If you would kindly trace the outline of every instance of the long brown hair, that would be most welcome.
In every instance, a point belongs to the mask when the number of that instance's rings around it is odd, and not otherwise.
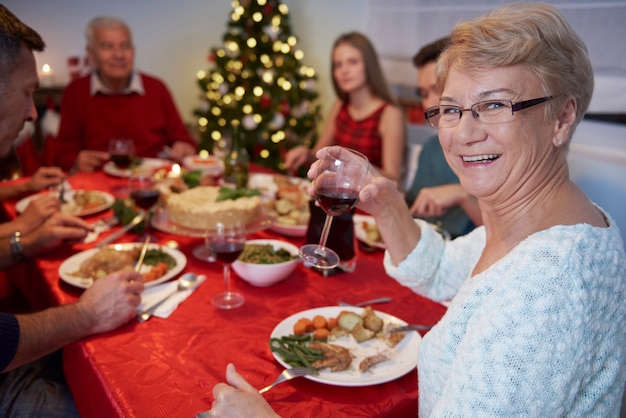
[[[347,44],[357,49],[361,52],[364,63],[366,75],[366,82],[371,93],[375,96],[387,102],[395,104],[395,99],[391,93],[388,86],[378,59],[377,53],[368,38],[362,34],[357,32],[351,32],[340,35],[334,42],[331,54],[331,70],[333,86],[336,94],[342,101],[349,102],[349,97],[347,93],[341,90],[334,76],[334,72],[332,54],[340,44]]]

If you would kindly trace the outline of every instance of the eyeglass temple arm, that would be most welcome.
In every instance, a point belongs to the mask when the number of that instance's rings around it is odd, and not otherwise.
[[[531,107],[550,100],[554,97],[552,96],[548,96],[544,97],[515,103],[512,106],[512,111],[514,112],[519,111],[526,108]]]

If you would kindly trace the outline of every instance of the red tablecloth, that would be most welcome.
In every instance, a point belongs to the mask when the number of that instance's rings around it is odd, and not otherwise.
[[[64,350],[65,373],[80,413],[85,417],[189,417],[210,407],[213,400],[211,390],[216,383],[223,381],[226,365],[231,361],[254,387],[262,387],[272,382],[282,370],[269,349],[268,340],[273,328],[286,317],[309,308],[336,305],[338,300],[358,301],[385,295],[394,297],[391,303],[375,306],[378,310],[394,315],[408,322],[436,323],[446,310],[443,306],[416,295],[387,276],[382,265],[383,252],[367,253],[357,251],[357,271],[324,278],[301,265],[284,281],[267,288],[254,287],[233,275],[233,289],[243,294],[246,300],[241,308],[225,311],[214,308],[210,302],[210,296],[223,290],[222,269],[220,265],[196,260],[190,251],[202,241],[197,238],[170,235],[156,231],[161,241],[176,238],[189,261],[185,270],[207,274],[207,280],[167,319],[153,318],[141,324],[134,321],[113,332],[99,335],[68,345]],[[275,410],[284,417],[398,417],[417,416],[417,378],[415,370],[393,381],[369,387],[339,387],[298,379],[280,385],[264,395]],[[32,263],[21,263],[10,272],[11,279],[37,308],[72,302],[82,291],[60,281],[57,268],[68,255],[94,246],[81,244],[72,248],[60,249]],[[124,180],[96,173],[75,175],[69,180],[75,189],[88,188],[109,191],[124,184]],[[280,236],[270,231],[263,231],[248,238],[276,238]],[[280,237],[297,245],[302,245],[303,239]],[[133,241],[138,237],[129,233],[120,241]],[[15,211],[11,205],[5,205],[8,212]]]

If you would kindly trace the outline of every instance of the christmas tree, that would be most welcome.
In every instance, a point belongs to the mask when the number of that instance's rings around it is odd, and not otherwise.
[[[320,106],[313,103],[318,96],[315,90],[316,74],[313,68],[302,63],[303,51],[296,48],[297,40],[291,31],[288,16],[288,7],[277,0],[232,0],[233,9],[227,31],[223,37],[223,46],[211,48],[209,61],[213,63],[213,68],[199,72],[197,76],[199,85],[203,92],[201,107],[193,112],[198,118],[198,127],[200,134],[200,149],[213,150],[218,142],[230,137],[232,126],[240,124],[241,140],[251,156],[251,161],[284,172],[283,155],[286,150],[298,145],[312,146],[317,138],[316,124],[319,119]]]

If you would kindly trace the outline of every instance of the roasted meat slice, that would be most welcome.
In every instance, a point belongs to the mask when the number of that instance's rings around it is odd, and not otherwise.
[[[384,325],[383,332],[383,337],[386,344],[390,347],[395,347],[405,337],[406,333],[404,332],[398,332],[392,333],[388,331],[398,326],[393,324],[389,323]]]
[[[359,365],[359,369],[362,373],[368,370],[373,366],[377,364],[385,361],[389,359],[388,358],[385,354],[379,353],[374,355],[364,358]]]
[[[342,371],[348,369],[352,361],[353,357],[348,349],[340,346],[319,341],[314,341],[309,344],[310,348],[321,351],[324,356],[324,358],[313,362],[312,364],[315,368],[320,369],[329,368],[333,372]]]

